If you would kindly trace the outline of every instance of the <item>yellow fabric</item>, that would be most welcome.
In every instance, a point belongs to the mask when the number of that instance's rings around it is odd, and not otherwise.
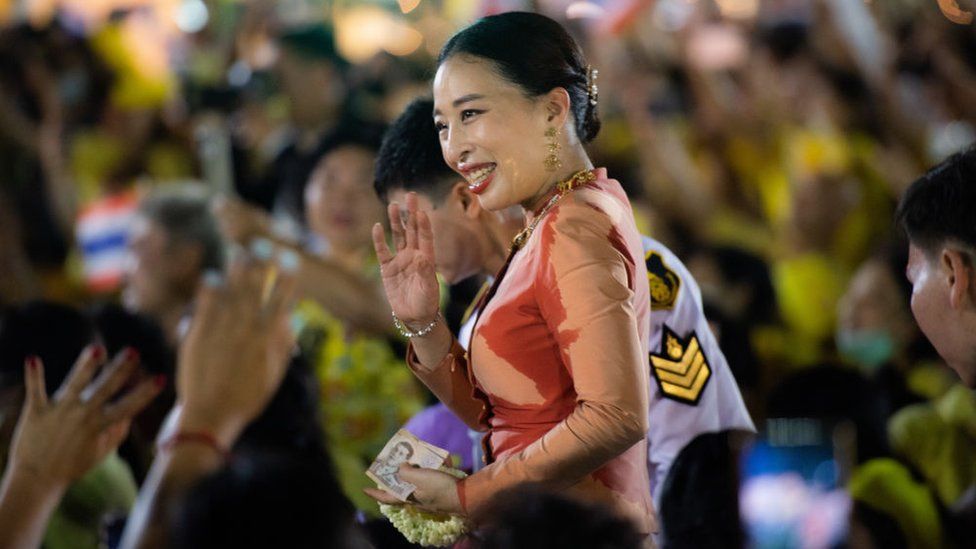
[[[800,337],[817,342],[832,337],[836,319],[836,303],[844,291],[846,279],[839,266],[825,255],[816,253],[806,253],[775,261],[772,266],[773,283],[782,316],[787,326]]]
[[[81,131],[73,137],[70,147],[69,158],[69,168],[73,179],[78,187],[79,197],[79,203],[85,204],[98,198],[102,193],[102,185],[116,168],[121,164],[125,156],[124,146],[105,132],[99,130]]]
[[[940,362],[926,362],[913,367],[906,375],[906,385],[910,391],[931,400],[935,400],[944,395],[958,383],[958,377],[947,366]]]
[[[952,506],[966,489],[976,483],[976,396],[972,390],[957,384],[943,396],[931,404],[919,404],[907,407],[896,414],[889,422],[888,428],[892,449],[922,474],[946,506]]]
[[[118,24],[112,24],[104,27],[92,37],[92,47],[115,72],[115,80],[111,93],[111,99],[114,105],[126,109],[142,109],[159,107],[169,98],[175,86],[175,78],[167,69],[165,56],[160,57],[161,51],[139,51],[148,48],[156,50],[149,42],[153,37],[139,36],[139,29]],[[150,53],[154,55],[151,60],[142,58],[139,53]]]
[[[898,523],[910,549],[919,549],[943,547],[943,533],[935,501],[928,487],[915,481],[906,467],[892,459],[880,458],[869,461],[857,469],[852,476],[849,486],[849,490],[853,499],[862,503],[893,518]]]

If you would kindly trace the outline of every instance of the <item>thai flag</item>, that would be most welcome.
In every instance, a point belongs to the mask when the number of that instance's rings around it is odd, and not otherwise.
[[[84,282],[91,291],[100,293],[114,291],[120,288],[123,279],[127,254],[127,239],[138,204],[138,196],[133,190],[101,198],[83,208],[76,223],[76,237],[82,256]]]

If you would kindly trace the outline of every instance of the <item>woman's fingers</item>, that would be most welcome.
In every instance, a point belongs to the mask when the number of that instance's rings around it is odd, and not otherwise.
[[[44,376],[44,370],[42,362],[40,358],[36,356],[29,356],[25,362],[25,377],[26,405],[36,409],[40,409],[47,406],[48,401]]]
[[[418,242],[420,251],[429,257],[432,264],[434,264],[434,247],[432,226],[429,218],[426,212],[420,211],[418,214]]]
[[[140,383],[116,402],[106,407],[104,414],[104,421],[106,426],[131,419],[149,404],[162,390],[166,384],[166,378],[161,374]]]
[[[432,469],[425,469],[407,463],[403,463],[399,466],[398,473],[398,477],[404,481],[419,486],[425,484],[425,480],[430,480],[429,473]]]
[[[67,378],[59,389],[55,395],[55,400],[60,400],[66,398],[77,398],[88,385],[98,367],[103,361],[106,355],[105,349],[99,345],[92,344],[85,348],[70,371]]]
[[[104,430],[102,434],[105,438],[105,443],[108,448],[117,448],[122,442],[128,434],[131,423],[131,419],[126,419],[110,425]]]
[[[406,247],[406,237],[403,220],[401,218],[400,208],[398,204],[394,202],[388,206],[388,215],[393,238],[394,250],[399,251]]]
[[[414,249],[418,247],[417,236],[417,196],[413,191],[406,194],[406,207],[407,211],[406,226],[406,247],[410,249]]]
[[[380,503],[396,505],[401,505],[404,503],[388,492],[379,489],[371,488],[364,488],[364,493]]]
[[[137,351],[131,347],[125,349],[117,354],[112,361],[99,375],[92,384],[85,388],[81,394],[82,400],[89,401],[96,406],[106,402],[125,385],[138,364],[139,359]]]
[[[386,241],[384,229],[380,223],[375,223],[372,229],[372,239],[377,258],[382,266],[383,265],[393,259],[393,256]]]

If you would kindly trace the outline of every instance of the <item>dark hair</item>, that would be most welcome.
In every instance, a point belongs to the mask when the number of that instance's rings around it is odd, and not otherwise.
[[[412,101],[386,132],[377,157],[374,184],[377,195],[383,202],[387,202],[390,191],[400,189],[428,194],[436,202],[440,202],[447,194],[456,178],[456,174],[444,161],[432,115],[434,102],[429,98],[418,98]]]
[[[701,253],[713,260],[721,275],[724,280],[734,284],[741,284],[747,286],[751,293],[749,304],[744,311],[746,316],[743,320],[750,324],[761,323],[774,323],[778,314],[778,307],[769,267],[765,260],[751,252],[732,246],[707,246],[701,249]]]
[[[538,97],[559,86],[567,90],[570,97],[577,135],[584,144],[596,138],[601,126],[596,107],[590,104],[588,92],[588,67],[580,47],[560,24],[546,16],[527,12],[508,12],[483,18],[452,36],[440,52],[438,66],[456,54],[465,54],[483,58],[493,62],[499,74],[505,79],[522,88],[528,97]]]
[[[302,26],[285,28],[277,37],[277,41],[285,48],[298,54],[306,59],[321,62],[329,62],[337,68],[340,75],[344,77],[344,72],[349,63],[339,53],[336,47],[334,31],[330,25],[320,22]]]
[[[541,549],[571,547],[583,547],[599,549],[635,549],[642,546],[643,537],[630,521],[617,516],[605,507],[580,501],[530,485],[522,485],[513,489],[502,492],[491,500],[483,522],[482,539],[479,549]]]
[[[402,446],[406,448],[408,453],[408,458],[413,455],[414,449],[412,445],[408,442],[404,441],[400,441],[394,446],[394,450],[395,449]]]
[[[235,451],[250,450],[270,451],[300,455],[313,455],[326,452],[326,443],[324,433],[319,420],[319,394],[314,375],[304,355],[298,354],[291,358],[284,377],[273,398],[257,418],[247,426],[235,445]]]
[[[385,127],[382,125],[359,120],[352,120],[341,124],[321,141],[317,151],[318,159],[315,164],[320,163],[328,154],[339,148],[349,146],[359,147],[375,153],[380,149]]]
[[[385,127],[381,125],[362,121],[348,121],[341,124],[321,141],[311,156],[310,170],[307,179],[304,183],[305,186],[321,167],[328,156],[339,149],[347,147],[353,147],[365,150],[372,154],[376,154],[380,148]],[[301,195],[301,202],[304,209],[304,194]]]
[[[195,186],[181,186],[174,188],[164,188],[153,193],[140,203],[139,210],[140,214],[161,227],[166,233],[170,241],[200,245],[202,249],[200,270],[219,269],[223,266],[223,246],[216,219],[210,211],[209,198],[204,190]]]
[[[237,454],[222,468],[202,480],[186,494],[174,515],[172,546],[188,549],[222,547],[287,547],[291,548],[354,547],[355,534],[354,513],[351,505],[342,494],[329,462],[323,454],[300,455],[259,452]]]
[[[71,369],[81,351],[95,340],[95,332],[92,322],[78,310],[68,305],[44,301],[33,301],[7,310],[0,321],[0,389],[23,385],[23,370],[26,357],[33,355],[40,357],[44,365],[45,381],[47,392],[52,395],[59,387]]]
[[[976,249],[976,145],[965,150],[951,156],[916,180],[906,191],[897,210],[896,217],[912,242],[929,251],[948,240],[955,240]]]
[[[674,460],[662,487],[660,515],[663,533],[663,547],[670,549],[704,547],[743,547],[745,538],[740,519],[739,506],[737,449],[730,435],[741,437],[747,436],[746,432],[722,431],[698,435],[682,449]]]
[[[162,374],[172,379],[175,372],[176,353],[166,340],[165,332],[154,318],[146,314],[130,311],[115,303],[106,303],[98,305],[91,309],[90,314],[109,356],[113,356],[126,347],[131,347],[138,351],[140,359],[139,366],[149,374]]]

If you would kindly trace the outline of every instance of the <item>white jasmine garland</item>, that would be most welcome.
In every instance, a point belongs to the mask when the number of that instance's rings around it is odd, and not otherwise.
[[[380,503],[379,507],[382,514],[388,518],[396,529],[402,533],[409,542],[425,546],[436,547],[447,547],[458,541],[468,530],[467,524],[462,517],[455,515],[435,513],[424,511],[411,504],[391,505]],[[440,470],[461,479],[467,476],[463,471],[447,467],[441,467]]]

